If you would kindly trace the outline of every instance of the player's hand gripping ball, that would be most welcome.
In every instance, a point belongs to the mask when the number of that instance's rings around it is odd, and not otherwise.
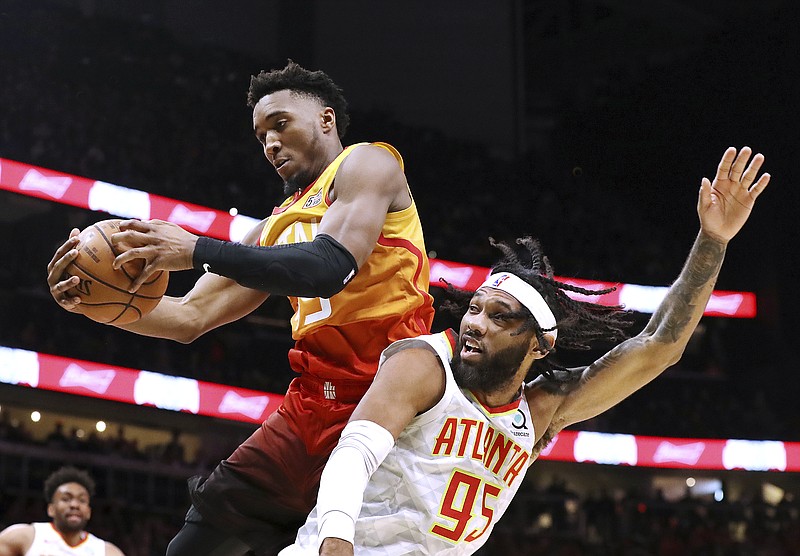
[[[156,273],[134,293],[127,291],[132,282],[138,275],[146,262],[142,259],[131,260],[116,271],[111,265],[119,253],[112,244],[109,236],[120,231],[118,218],[98,222],[82,230],[79,235],[78,256],[66,268],[63,279],[78,275],[80,283],[68,291],[67,295],[80,297],[81,301],[73,310],[97,322],[111,324],[128,324],[136,321],[153,310],[162,298],[167,288],[169,272],[161,271]]]

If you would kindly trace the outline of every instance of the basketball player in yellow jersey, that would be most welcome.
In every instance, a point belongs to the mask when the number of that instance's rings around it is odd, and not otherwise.
[[[395,340],[428,333],[433,317],[432,299],[428,292],[429,267],[418,214],[405,177],[400,155],[388,144],[359,144],[344,149],[341,140],[349,121],[341,90],[322,71],[310,72],[291,62],[282,69],[252,77],[248,98],[253,114],[253,129],[266,157],[284,181],[287,199],[240,244],[198,237],[163,221],[126,221],[112,239],[122,252],[115,264],[142,257],[147,264],[134,289],[155,270],[204,269],[208,270],[183,298],[165,297],[151,314],[122,328],[140,334],[189,342],[209,330],[249,314],[272,294],[287,295],[296,310],[291,323],[296,344],[289,354],[291,367],[301,375],[292,382],[282,406],[204,481],[194,481],[190,487],[192,502],[183,528],[169,545],[168,556],[200,555],[274,554],[289,543],[315,502],[321,471],[347,420],[374,377],[381,351]],[[61,279],[65,268],[76,256],[76,229],[56,252],[48,268],[48,282],[54,299],[68,311],[81,301],[66,294],[75,281]]]

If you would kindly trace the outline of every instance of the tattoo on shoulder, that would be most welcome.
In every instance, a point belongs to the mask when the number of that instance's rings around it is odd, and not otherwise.
[[[564,369],[555,369],[551,371],[552,377],[541,375],[537,376],[534,380],[529,383],[529,386],[539,388],[545,392],[552,395],[566,395],[573,391],[580,382],[582,374],[586,369],[586,367],[576,367]]]
[[[639,349],[640,345],[644,340],[635,337],[618,345],[601,357],[586,369],[580,376],[580,380],[575,383],[571,391],[579,388],[583,385],[593,380],[600,374],[609,369],[613,369],[624,356],[630,351]]]

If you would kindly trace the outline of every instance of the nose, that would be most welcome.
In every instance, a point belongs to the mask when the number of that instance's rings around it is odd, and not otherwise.
[[[474,336],[481,337],[485,334],[486,328],[486,321],[483,312],[475,314],[466,314],[464,317],[464,323],[468,332],[469,330]]]
[[[268,132],[265,138],[264,148],[265,155],[271,162],[281,147],[281,143],[277,134],[273,132]]]

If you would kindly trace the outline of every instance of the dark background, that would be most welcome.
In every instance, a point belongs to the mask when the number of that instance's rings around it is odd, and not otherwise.
[[[412,2],[244,0],[223,4],[207,1],[3,1],[0,13],[0,156],[226,210],[261,218],[280,200],[280,184],[253,137],[245,95],[251,73],[283,66],[289,57],[310,69],[323,69],[345,90],[353,121],[346,141],[390,141],[404,155],[408,178],[420,210],[432,257],[489,266],[495,255],[486,238],[539,237],[558,275],[667,286],[677,274],[698,228],[694,207],[701,176],[711,177],[725,147],[748,145],[764,155],[773,180],[743,231],[731,244],[717,288],[757,292],[760,313],[752,320],[705,318],[681,364],[607,414],[578,428],[672,436],[800,440],[794,341],[798,325],[796,230],[799,66],[795,3],[779,0],[757,2],[481,1]],[[287,302],[275,298],[245,320],[206,335],[190,346],[140,338],[61,311],[50,299],[44,280],[46,263],[72,226],[82,227],[107,216],[0,191],[0,344],[280,392],[292,377],[284,356],[290,344]],[[119,421],[179,428],[189,433],[203,426],[160,413],[134,417],[111,405],[102,407]],[[3,407],[31,407],[43,401],[15,386],[0,390]],[[190,272],[172,276],[170,294],[183,294],[198,276]],[[66,421],[72,412],[49,400]],[[576,357],[588,363],[595,352]]]

